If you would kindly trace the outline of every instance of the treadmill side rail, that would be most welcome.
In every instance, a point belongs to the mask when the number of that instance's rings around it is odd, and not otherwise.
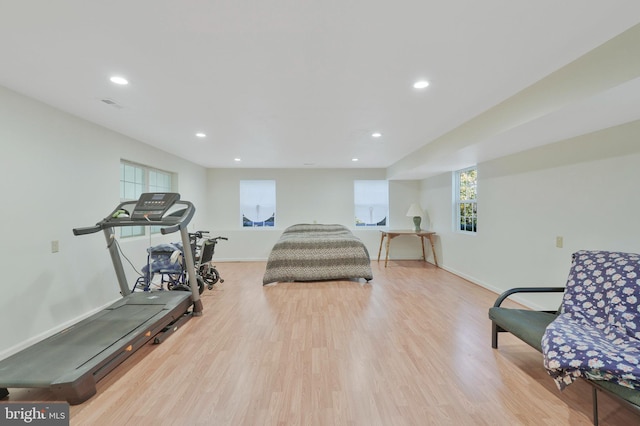
[[[66,400],[69,404],[74,405],[81,404],[96,394],[96,381],[92,374],[85,374],[76,381],[63,383],[53,383],[50,388],[60,400]]]

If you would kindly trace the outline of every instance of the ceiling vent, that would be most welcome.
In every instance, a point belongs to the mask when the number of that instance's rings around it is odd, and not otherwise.
[[[106,99],[101,99],[101,102],[114,107],[114,108],[121,109],[124,107],[122,106],[113,100],[108,98],[104,98]]]

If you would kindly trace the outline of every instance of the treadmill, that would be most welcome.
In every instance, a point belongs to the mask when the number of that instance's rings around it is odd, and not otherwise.
[[[103,231],[115,270],[122,298],[103,310],[5,359],[0,362],[0,399],[9,395],[8,388],[49,388],[59,400],[65,400],[73,405],[86,401],[96,393],[96,383],[141,347],[153,339],[154,343],[159,343],[193,316],[202,316],[202,303],[200,299],[187,227],[195,212],[194,204],[181,200],[178,193],[143,193],[138,200],[120,203],[112,213],[94,226],[73,229],[74,235],[84,235]],[[180,232],[191,291],[131,291],[128,285],[115,238],[115,228],[130,226],[159,226],[162,234]]]

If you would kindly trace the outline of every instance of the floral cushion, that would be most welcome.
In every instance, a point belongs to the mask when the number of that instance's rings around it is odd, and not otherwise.
[[[596,380],[606,380],[631,388],[640,389],[640,254],[597,251],[580,251],[574,253],[560,314],[547,328],[542,339],[542,345],[545,367],[556,382],[558,388],[562,389],[580,377]]]

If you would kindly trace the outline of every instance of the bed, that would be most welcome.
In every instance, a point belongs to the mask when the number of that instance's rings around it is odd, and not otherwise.
[[[278,282],[334,280],[341,279],[363,278],[368,281],[373,278],[368,250],[359,238],[343,225],[333,224],[298,224],[286,228],[280,238],[274,246],[269,256],[263,280],[263,285]]]

